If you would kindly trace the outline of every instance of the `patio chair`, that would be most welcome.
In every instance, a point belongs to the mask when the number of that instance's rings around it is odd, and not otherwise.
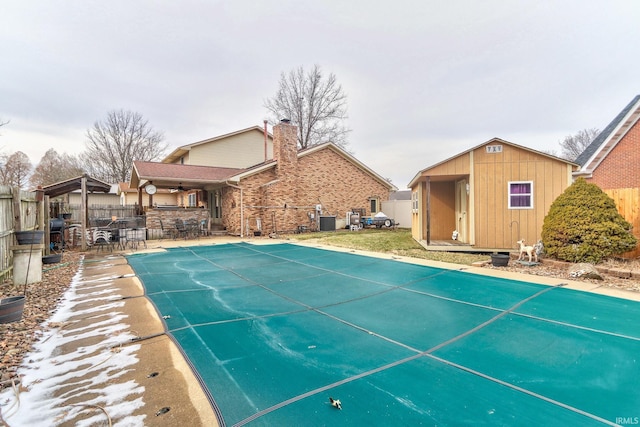
[[[204,219],[200,221],[200,230],[199,228],[200,235],[205,236],[209,236],[209,219]]]
[[[172,228],[166,229],[164,226],[164,224],[162,220],[160,220],[160,225],[161,233],[159,237],[159,240],[161,240],[166,236],[164,235],[168,233],[169,236],[172,237],[174,236],[174,230],[176,229],[170,229]]]
[[[192,218],[185,220],[185,226],[187,230],[188,237],[191,238],[199,238],[200,232],[199,223],[197,219]]]
[[[111,253],[113,250],[113,246],[112,237],[110,231],[97,229],[92,232],[92,239],[93,243],[92,246],[96,248],[96,251],[100,251],[104,248],[108,248]]]
[[[184,221],[176,218],[175,223],[175,229],[174,240],[179,237],[183,236],[185,240],[188,238],[188,230],[186,226]]]
[[[132,249],[138,249],[138,245],[141,243],[147,249],[145,234],[145,230],[139,228],[127,229],[127,241]]]
[[[126,221],[122,220],[114,220],[109,226],[113,245],[117,245],[119,249],[125,249],[127,244],[127,225]]]

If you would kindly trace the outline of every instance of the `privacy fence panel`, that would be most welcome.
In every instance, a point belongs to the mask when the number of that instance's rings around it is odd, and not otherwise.
[[[605,190],[603,191],[613,199],[617,207],[618,211],[627,221],[631,223],[635,237],[640,241],[640,188],[627,188],[623,189],[619,189]],[[640,243],[635,250],[623,254],[625,258],[636,258],[640,256]]]
[[[13,234],[15,230],[14,218],[15,216],[15,207],[19,205],[20,215],[20,230],[30,230],[35,228],[39,220],[36,199],[36,193],[18,190],[8,186],[0,186],[0,283],[6,279],[12,277],[13,255],[11,248],[15,243]]]
[[[7,186],[0,186],[0,279],[4,280],[9,274],[12,263],[10,247],[12,244],[13,237],[12,233],[14,225],[13,224],[13,214],[12,189]]]

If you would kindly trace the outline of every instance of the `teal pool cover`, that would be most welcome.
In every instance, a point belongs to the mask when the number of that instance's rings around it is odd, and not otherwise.
[[[640,303],[566,289],[559,283],[555,287],[508,280],[378,258],[289,244],[256,245],[240,243],[170,249],[165,252],[132,255],[128,259],[172,336],[194,368],[208,392],[221,425],[315,426],[326,425],[406,425],[577,426],[629,424],[640,418]],[[329,397],[341,400],[342,411],[331,406]]]

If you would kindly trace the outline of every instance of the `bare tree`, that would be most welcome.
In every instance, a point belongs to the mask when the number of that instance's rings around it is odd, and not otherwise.
[[[134,160],[150,161],[157,160],[163,155],[167,148],[167,144],[163,143],[164,135],[160,132],[153,130],[146,119],[139,113],[121,110],[108,112],[106,120],[95,122],[93,127],[87,131],[86,151],[81,154],[80,158],[90,174],[97,178],[110,183],[125,182],[129,180]]]
[[[65,153],[59,154],[53,149],[49,149],[41,159],[30,178],[30,183],[34,188],[40,185],[44,186],[82,175],[84,171],[78,158],[74,156]]]
[[[20,151],[18,151],[10,155],[4,154],[0,156],[0,174],[1,184],[16,187],[23,189],[25,188],[32,169],[32,165],[27,155]]]
[[[585,150],[600,132],[599,130],[595,128],[581,130],[574,135],[566,136],[563,141],[559,142],[561,149],[561,157],[573,161]]]
[[[343,122],[347,117],[347,97],[338,83],[334,74],[330,74],[324,79],[320,66],[316,65],[307,73],[302,67],[290,71],[287,75],[283,72],[280,77],[279,88],[275,96],[266,100],[264,106],[271,114],[270,120],[273,125],[282,119],[290,119],[298,128],[298,142],[301,149],[327,142],[332,142],[343,147],[347,146],[347,135],[350,130],[345,127]]]

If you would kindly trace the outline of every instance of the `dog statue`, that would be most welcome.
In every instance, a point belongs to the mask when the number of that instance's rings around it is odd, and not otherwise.
[[[538,256],[537,252],[534,247],[535,246],[529,246],[525,245],[525,241],[526,240],[522,239],[516,242],[520,245],[520,251],[518,260],[523,260],[525,255],[525,253],[528,257],[529,262],[533,262],[532,261],[533,258],[537,263],[538,261]]]

